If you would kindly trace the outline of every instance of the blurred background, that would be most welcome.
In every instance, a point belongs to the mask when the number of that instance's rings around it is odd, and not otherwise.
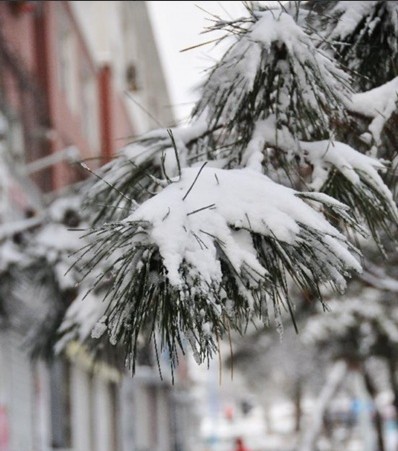
[[[8,297],[6,276],[0,273],[0,451],[243,451],[236,442],[239,437],[249,451],[326,450],[397,451],[397,408],[396,353],[398,330],[390,304],[378,305],[379,298],[394,301],[398,288],[395,274],[376,278],[352,285],[346,308],[328,316],[313,314],[298,337],[288,321],[283,332],[250,329],[246,337],[232,337],[209,367],[198,367],[191,356],[182,356],[174,381],[167,370],[167,359],[161,355],[162,379],[152,349],[147,350],[133,378],[110,361],[95,362],[79,344],[70,344],[66,356],[48,361],[29,358],[26,330],[42,315],[43,308],[21,279],[19,296]],[[91,169],[101,165],[136,136],[155,128],[172,126],[185,122],[198,95],[198,88],[206,70],[222,53],[222,46],[200,45],[217,37],[201,33],[209,20],[208,11],[224,18],[245,14],[241,2],[47,1],[1,1],[0,6],[0,240],[21,238],[18,231],[33,226],[44,206],[88,176],[76,160],[89,161]],[[4,246],[0,254],[0,268],[14,257]]]

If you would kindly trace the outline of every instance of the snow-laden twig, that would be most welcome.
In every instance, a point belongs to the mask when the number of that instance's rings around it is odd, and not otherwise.
[[[5,223],[0,225],[0,241],[10,237],[18,233],[20,233],[38,226],[42,224],[45,218],[45,214],[41,214],[34,217],[18,221]]]
[[[298,449],[300,451],[316,451],[316,442],[322,431],[324,415],[329,404],[335,395],[347,372],[348,367],[346,362],[342,361],[336,361],[334,364],[329,373],[324,386],[320,393],[310,418],[308,429],[304,433],[301,443]]]

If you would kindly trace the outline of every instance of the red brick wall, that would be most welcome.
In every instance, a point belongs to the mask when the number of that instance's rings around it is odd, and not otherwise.
[[[108,158],[132,136],[133,128],[124,105],[123,93],[116,92],[113,86],[111,70],[97,68],[68,1],[45,1],[32,3],[33,10],[16,12],[9,2],[0,2],[0,25],[2,34],[18,56],[24,69],[34,77],[43,92],[42,101],[46,111],[45,128],[46,143],[37,150],[27,144],[27,160],[33,160],[39,158],[49,152],[54,153],[72,145],[76,146],[80,151],[82,159],[103,156]],[[59,14],[67,22],[74,35],[77,79],[76,90],[80,93],[80,70],[83,63],[95,79],[97,84],[98,108],[97,114],[99,127],[98,148],[93,148],[90,144],[83,127],[82,109],[79,103],[82,99],[77,96],[77,106],[73,112],[67,100],[67,94],[60,84],[60,59],[58,41],[60,30]],[[50,179],[41,185],[51,185],[53,189],[58,189],[73,182],[82,177],[82,170],[61,162],[50,169],[34,176]],[[18,89],[17,81],[14,75],[0,67],[4,83],[7,88],[7,102],[22,114],[26,114],[26,107],[21,100],[22,96]],[[90,160],[89,165],[94,168],[100,165],[104,160]]]
[[[0,24],[3,34],[15,51],[19,54],[27,69],[32,72],[35,72],[36,68],[36,53],[34,36],[35,24],[34,20],[35,10],[17,13],[9,2],[2,1],[4,2],[0,2]]]
[[[92,149],[82,129],[82,118],[79,109],[73,112],[68,104],[65,93],[59,85],[59,57],[57,45],[57,32],[59,34],[57,14],[65,14],[75,34],[77,70],[79,70],[82,59],[86,60],[94,76],[97,77],[96,70],[67,2],[44,2],[44,23],[47,58],[47,88],[49,103],[49,111],[52,129],[54,130],[52,142],[52,152],[56,152],[72,145],[77,146],[81,153],[82,158],[88,158],[99,155],[101,149]],[[74,181],[77,171],[65,163],[56,165],[54,169],[54,189],[59,188]],[[79,82],[79,74],[76,78]]]
[[[113,77],[111,67],[105,66],[101,69],[100,78],[101,117],[101,150],[104,157],[104,161],[108,161],[117,151],[130,141],[134,133],[134,128],[131,123],[123,97],[126,94],[116,92],[113,86]]]

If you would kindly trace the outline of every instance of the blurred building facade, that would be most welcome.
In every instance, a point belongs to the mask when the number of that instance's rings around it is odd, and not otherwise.
[[[93,169],[106,161],[132,137],[158,125],[169,126],[174,120],[145,2],[79,1],[0,1],[0,178],[0,227],[34,219],[49,199],[87,175],[74,160],[88,160]],[[56,449],[80,451],[180,451],[190,449],[189,382],[183,365],[174,388],[169,380],[160,380],[156,366],[141,365],[134,380],[108,364],[97,365],[94,372],[90,357],[81,350],[64,359],[56,359],[51,363],[30,361],[25,351],[23,330],[2,322],[0,313],[0,451],[40,451]]]

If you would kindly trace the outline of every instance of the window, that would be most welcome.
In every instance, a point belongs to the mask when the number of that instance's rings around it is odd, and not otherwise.
[[[158,424],[159,420],[158,415],[158,391],[156,386],[148,386],[146,389],[147,394],[148,410],[149,415],[147,424],[149,428],[148,432],[148,436],[150,445],[150,449],[156,449],[158,442],[158,429],[159,425]]]
[[[112,450],[116,451],[120,449],[119,442],[118,437],[119,439],[119,433],[121,429],[119,428],[120,408],[118,396],[119,392],[119,387],[114,383],[109,383],[110,398],[111,406],[111,414],[110,418],[111,422],[111,444]]]
[[[70,448],[72,443],[71,422],[70,382],[70,368],[68,363],[64,360],[56,360],[50,364],[50,386],[51,408],[51,445],[54,449],[65,448]]]
[[[57,34],[58,82],[61,89],[65,94],[70,109],[74,112],[78,111],[77,66],[77,50],[76,39],[67,11],[62,3],[57,3]]]
[[[137,67],[132,61],[126,68],[126,83],[127,89],[131,92],[135,92],[139,90],[140,88],[140,84],[138,74]]]

